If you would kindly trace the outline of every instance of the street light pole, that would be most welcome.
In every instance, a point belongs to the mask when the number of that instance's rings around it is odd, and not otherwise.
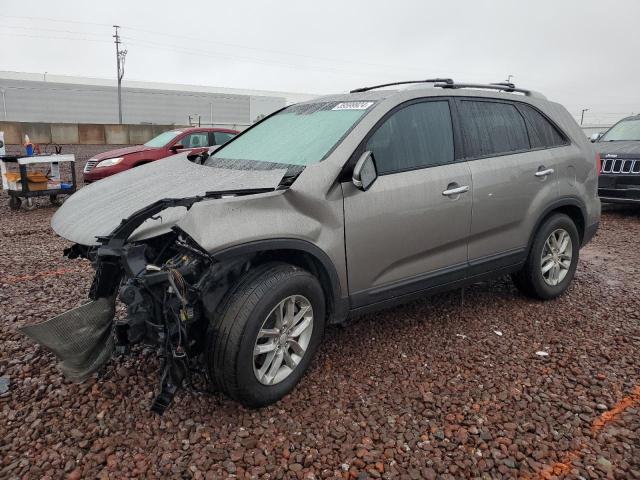
[[[590,109],[586,108],[584,109],[582,109],[581,114],[581,119],[580,124],[582,127],[584,118],[584,113]]]
[[[114,25],[115,30],[115,34],[113,36],[115,40],[117,60],[117,84],[118,106],[118,112],[119,124],[122,124],[122,110],[121,87],[121,82],[124,75],[124,67],[127,50],[120,50],[120,43],[121,43],[118,30],[121,26]]]

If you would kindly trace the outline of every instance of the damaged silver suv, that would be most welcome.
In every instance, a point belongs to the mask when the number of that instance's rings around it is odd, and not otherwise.
[[[573,278],[580,249],[595,234],[601,213],[597,190],[597,155],[567,110],[537,93],[506,84],[458,84],[446,78],[411,83],[411,88],[364,88],[287,107],[262,120],[220,148],[195,156],[182,154],[110,177],[77,191],[56,213],[51,224],[59,235],[74,242],[65,255],[90,259],[96,269],[88,303],[45,322],[22,329],[57,354],[64,375],[79,382],[106,363],[112,354],[140,342],[156,347],[161,359],[160,390],[151,409],[162,413],[179,387],[194,384],[194,376],[204,373],[214,388],[247,406],[260,407],[276,401],[292,390],[307,369],[323,337],[325,326],[358,314],[507,273],[525,294],[547,300],[564,293]],[[126,306],[127,316],[114,315],[117,299]]]

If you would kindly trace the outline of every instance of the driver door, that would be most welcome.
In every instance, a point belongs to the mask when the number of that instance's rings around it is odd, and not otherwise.
[[[465,278],[467,271],[467,245],[471,222],[472,188],[470,170],[466,162],[456,162],[450,101],[440,98],[401,105],[391,112],[372,130],[360,151],[371,150],[379,176],[368,191],[361,191],[351,183],[343,183],[345,219],[346,252],[349,288],[353,309],[382,302]]]

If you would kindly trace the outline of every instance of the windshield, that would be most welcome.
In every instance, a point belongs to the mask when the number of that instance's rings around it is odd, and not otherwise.
[[[640,118],[636,119],[624,120],[615,125],[602,137],[601,141],[640,141]]]
[[[180,134],[183,133],[180,131],[168,131],[164,132],[145,143],[144,145],[150,147],[163,147]]]
[[[272,116],[255,126],[215,152],[214,157],[219,159],[252,161],[304,166],[320,162],[328,153],[362,117],[375,102],[322,102],[310,104],[293,105]]]

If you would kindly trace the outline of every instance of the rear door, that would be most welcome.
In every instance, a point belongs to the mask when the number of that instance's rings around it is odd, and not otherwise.
[[[464,153],[470,168],[473,185],[473,212],[469,242],[470,275],[484,272],[518,263],[526,257],[526,247],[533,229],[543,211],[558,196],[556,160],[545,148],[532,147],[525,118],[515,103],[496,99],[458,98],[456,102],[462,133]]]
[[[349,183],[344,183],[345,235],[349,287],[353,308],[361,307],[464,278],[466,274],[467,242],[470,227],[472,188],[469,168],[466,163],[456,163],[451,107],[452,101],[440,98],[404,104],[391,111],[371,132],[357,151],[357,155],[367,150],[372,151],[379,177],[367,192],[362,192]]]

